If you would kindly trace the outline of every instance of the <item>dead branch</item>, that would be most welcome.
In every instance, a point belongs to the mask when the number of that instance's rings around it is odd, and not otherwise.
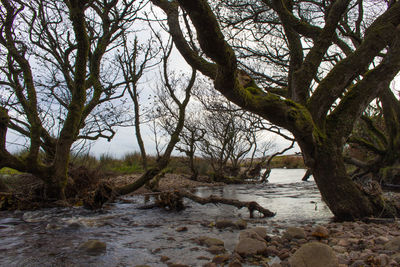
[[[268,217],[273,217],[275,213],[261,206],[255,201],[245,202],[233,199],[228,199],[212,195],[206,198],[199,197],[185,190],[178,190],[174,191],[153,192],[144,194],[146,198],[147,197],[151,196],[155,198],[155,203],[147,204],[137,208],[140,209],[150,209],[154,208],[159,207],[163,208],[167,210],[176,210],[178,211],[184,209],[183,205],[182,198],[187,198],[202,205],[210,203],[215,204],[220,204],[218,203],[235,206],[240,209],[244,207],[248,208],[250,214],[250,218],[254,218],[254,211],[258,211],[262,216],[263,218]]]
[[[254,218],[254,214],[253,216],[254,211],[257,211],[264,215],[262,216],[265,217],[272,217],[276,214],[275,213],[261,206],[256,202],[255,201],[245,202],[233,199],[227,199],[212,195],[206,198],[199,197],[187,191],[181,190],[180,189],[179,194],[182,196],[203,205],[206,204],[211,203],[215,204],[220,203],[234,206],[240,209],[244,207],[248,208],[248,209],[250,213],[250,218]]]

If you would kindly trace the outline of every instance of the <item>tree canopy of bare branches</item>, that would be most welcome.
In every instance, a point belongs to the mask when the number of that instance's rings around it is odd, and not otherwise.
[[[190,65],[213,80],[215,89],[237,105],[291,132],[300,146],[307,166],[313,170],[314,177],[324,199],[334,214],[340,219],[351,219],[369,216],[395,216],[396,209],[381,197],[367,192],[352,182],[346,171],[342,154],[342,149],[355,123],[370,102],[388,87],[400,69],[400,3],[396,1],[389,2],[340,0],[336,1],[318,1],[262,0],[258,1],[232,0],[227,1],[185,0],[168,1],[164,0],[152,0],[153,4],[162,9],[167,17],[169,32],[181,54]],[[190,18],[190,23],[180,23],[180,13]],[[187,39],[187,32],[196,37],[194,43]]]

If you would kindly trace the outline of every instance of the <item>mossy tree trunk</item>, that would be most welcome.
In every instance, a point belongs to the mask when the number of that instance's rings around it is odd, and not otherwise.
[[[243,81],[239,75],[238,62],[234,51],[225,38],[214,12],[205,0],[182,0],[176,1],[152,0],[153,3],[163,9],[167,16],[170,33],[182,55],[190,65],[198,69],[213,80],[215,88],[237,105],[266,119],[275,124],[288,130],[293,134],[303,153],[306,165],[313,170],[314,177],[322,196],[336,217],[340,219],[353,219],[371,216],[393,216],[397,212],[390,203],[384,201],[380,193],[372,194],[363,190],[354,183],[346,172],[342,153],[345,142],[352,130],[354,123],[373,99],[388,86],[400,69],[400,2],[394,3],[371,24],[355,50],[348,47],[336,34],[337,27],[347,11],[350,1],[346,0],[335,1],[326,10],[324,27],[320,28],[299,19],[294,15],[292,1],[259,1],[271,12],[277,14],[284,29],[290,57],[288,79],[288,85],[285,94],[275,95],[276,90],[259,88],[254,81]],[[181,7],[189,16],[194,26],[202,51],[213,61],[208,61],[197,54],[186,41],[179,26],[178,11]],[[318,85],[312,88],[313,79],[318,76],[318,69],[332,43],[336,44],[345,54],[322,79],[319,78]],[[373,60],[386,46],[390,46],[380,63],[366,72]],[[313,43],[306,56],[302,52],[301,36],[311,39]]]
[[[336,218],[343,220],[352,220],[372,216],[392,217],[396,216],[397,210],[383,199],[379,191],[375,192],[371,194],[365,191],[362,187],[355,183],[347,173],[341,152],[335,144],[328,140],[316,147],[314,146],[310,149],[302,147],[302,150],[306,157],[312,154],[317,159],[313,165],[313,173],[314,179],[321,193],[322,198],[326,203]]]

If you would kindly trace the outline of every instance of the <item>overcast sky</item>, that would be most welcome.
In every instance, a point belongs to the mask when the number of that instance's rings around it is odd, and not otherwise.
[[[111,156],[118,157],[122,157],[124,154],[129,153],[136,151],[140,151],[136,141],[135,132],[133,128],[119,128],[116,135],[112,141],[108,142],[104,140],[97,141],[91,148],[91,153],[97,157],[98,157],[102,154],[107,154]],[[152,134],[150,130],[144,128],[143,137],[144,141],[148,154],[156,154],[154,139]],[[274,142],[275,148],[271,150],[271,154],[279,150],[281,150],[290,145],[291,142],[284,139],[278,136],[272,134],[267,138],[272,138]],[[293,154],[300,151],[297,145],[293,149],[289,150],[286,154]]]

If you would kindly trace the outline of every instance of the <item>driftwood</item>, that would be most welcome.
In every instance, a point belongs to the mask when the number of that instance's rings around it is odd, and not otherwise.
[[[236,207],[240,209],[244,207],[248,208],[250,214],[250,218],[254,218],[254,211],[257,211],[262,214],[262,217],[273,217],[275,213],[261,206],[255,201],[246,202],[233,199],[228,199],[212,195],[206,198],[199,197],[187,191],[183,190],[179,190],[175,191],[157,192],[146,194],[146,196],[152,195],[151,196],[155,197],[155,204],[149,204],[139,207],[139,209],[150,209],[156,207],[161,207],[168,210],[181,210],[184,208],[182,202],[182,197],[187,198],[202,205],[210,203],[215,204],[222,204],[231,205]]]
[[[302,180],[303,181],[308,181],[308,180],[312,174],[312,170],[309,168],[307,168],[306,172],[303,177]]]
[[[254,211],[256,211],[260,212],[263,216],[264,217],[272,217],[276,214],[275,213],[261,206],[256,202],[255,201],[245,202],[233,199],[227,199],[212,195],[206,198],[199,197],[189,192],[180,189],[179,194],[186,198],[188,198],[202,205],[210,203],[216,204],[220,203],[234,206],[240,209],[244,207],[248,208],[248,209],[250,213],[250,218],[254,218]]]

